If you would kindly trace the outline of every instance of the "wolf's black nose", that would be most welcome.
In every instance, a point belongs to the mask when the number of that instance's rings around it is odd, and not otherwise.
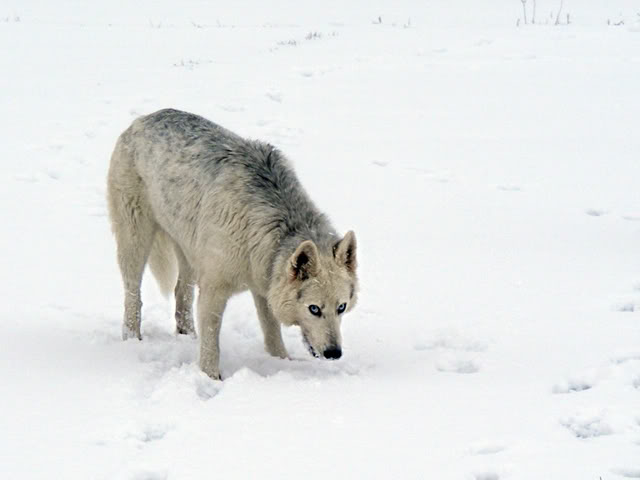
[[[324,351],[323,354],[326,359],[338,359],[341,357],[342,353],[340,348],[337,348],[333,347],[335,348],[330,348]]]

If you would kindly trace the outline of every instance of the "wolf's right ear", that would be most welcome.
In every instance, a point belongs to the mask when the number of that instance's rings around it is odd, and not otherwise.
[[[290,259],[288,267],[289,278],[292,280],[305,280],[317,274],[318,264],[318,253],[316,245],[310,240],[306,240],[300,244]]]
[[[341,265],[345,267],[350,274],[355,274],[357,263],[356,255],[357,245],[356,238],[353,231],[348,231],[344,238],[334,245],[333,250],[334,257],[339,265]]]

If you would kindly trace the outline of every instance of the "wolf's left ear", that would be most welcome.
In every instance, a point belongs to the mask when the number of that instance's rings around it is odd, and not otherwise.
[[[357,244],[355,235],[353,231],[348,231],[344,237],[344,238],[334,245],[333,250],[333,254],[335,259],[338,264],[345,267],[350,273],[355,274],[357,263],[356,254]]]
[[[317,275],[318,267],[318,253],[316,245],[310,240],[306,240],[300,244],[290,259],[288,268],[289,274],[291,280],[304,280]]]

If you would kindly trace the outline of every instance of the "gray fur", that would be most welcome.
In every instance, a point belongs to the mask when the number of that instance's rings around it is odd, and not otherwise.
[[[305,192],[285,157],[269,144],[245,139],[197,115],[166,109],[135,120],[119,138],[112,156],[108,179],[108,199],[110,216],[118,248],[118,258],[125,290],[125,307],[123,338],[140,338],[141,280],[147,260],[163,291],[168,292],[175,286],[177,332],[194,334],[192,305],[194,284],[199,286],[198,321],[200,337],[200,367],[211,377],[220,378],[218,366],[219,353],[218,338],[222,316],[229,296],[245,290],[252,292],[265,338],[265,349],[274,356],[287,357],[279,325],[299,325],[311,353],[318,356],[327,348],[341,348],[340,317],[335,310],[340,303],[347,303],[347,312],[356,304],[356,238],[351,231],[341,240],[324,214],[319,211]],[[322,319],[313,317],[308,312],[309,304],[328,305]]]

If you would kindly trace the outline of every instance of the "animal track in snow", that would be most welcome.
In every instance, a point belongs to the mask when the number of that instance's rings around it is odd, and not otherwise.
[[[640,283],[637,282],[632,285],[632,289],[633,293],[627,293],[618,295],[613,304],[612,309],[619,312],[632,313],[636,311],[640,310],[640,302],[638,299],[638,294],[640,291]]]
[[[637,468],[621,468],[611,469],[612,473],[622,476],[626,478],[640,478],[640,468],[635,467]]]
[[[129,433],[128,438],[133,438],[138,441],[144,443],[149,443],[163,439],[166,435],[170,429],[168,426],[158,425],[146,425],[138,431],[131,433]]]
[[[436,361],[436,370],[443,372],[450,372],[462,374],[469,374],[478,372],[480,368],[476,361],[462,357],[458,355],[445,354]]]
[[[265,94],[268,99],[269,99],[274,102],[278,103],[282,103],[283,99],[283,95],[281,92],[277,91],[269,91]]]
[[[620,354],[612,357],[612,362],[619,365],[625,363],[633,361],[640,361],[640,352],[629,352],[631,353]]]
[[[500,478],[499,474],[496,472],[492,470],[485,470],[487,471],[478,472],[474,474],[474,480],[499,480]]]
[[[485,443],[478,443],[474,444],[469,448],[469,452],[473,455],[492,455],[506,450],[505,446],[499,443],[483,442]]]
[[[590,209],[585,210],[586,215],[597,217],[607,215],[608,211],[601,209],[590,208]]]
[[[558,384],[555,384],[552,388],[552,392],[556,394],[562,394],[580,392],[588,390],[593,388],[593,382],[589,381],[585,379],[570,379],[566,381]]]
[[[606,423],[600,414],[593,416],[584,416],[570,417],[560,420],[561,425],[568,429],[578,438],[585,439],[597,437],[614,433],[610,425]]]
[[[438,371],[466,374],[475,373],[479,371],[480,367],[476,359],[471,358],[471,354],[482,352],[486,351],[487,347],[484,342],[473,340],[461,335],[454,331],[441,332],[428,339],[419,341],[414,344],[414,350],[418,351],[437,350],[440,354],[436,360],[435,366]]]
[[[619,312],[633,313],[636,309],[636,306],[634,302],[624,302],[618,304],[614,306],[614,309]]]
[[[385,167],[390,164],[389,163],[388,161],[377,160],[373,160],[371,163],[374,165],[381,167]]]
[[[520,192],[523,190],[521,186],[515,185],[498,185],[496,188],[499,190],[507,192]]]
[[[140,470],[133,473],[127,478],[130,480],[166,480],[168,477],[168,473],[165,471],[154,471],[144,469],[146,470]]]

